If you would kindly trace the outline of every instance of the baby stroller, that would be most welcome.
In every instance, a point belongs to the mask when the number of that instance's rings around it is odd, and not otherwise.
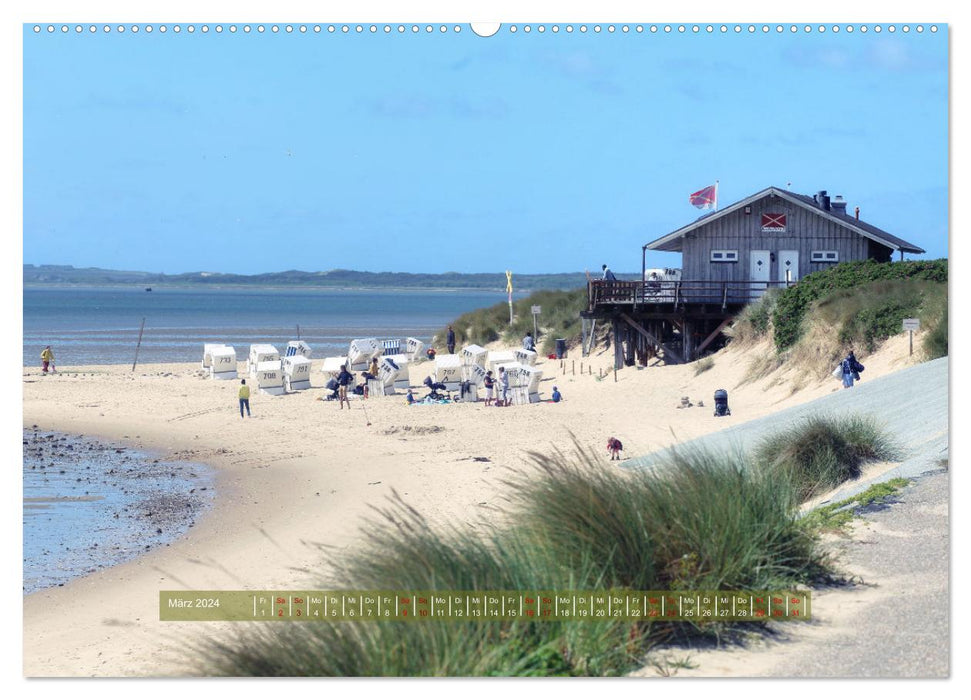
[[[728,405],[728,396],[727,391],[723,389],[719,389],[714,392],[714,400],[715,404],[714,413],[715,417],[731,415],[731,412]]]
[[[449,397],[447,393],[438,393],[441,392],[447,392],[446,384],[439,382],[434,382],[430,376],[427,375],[423,383],[431,391],[425,398],[436,400],[448,399]]]

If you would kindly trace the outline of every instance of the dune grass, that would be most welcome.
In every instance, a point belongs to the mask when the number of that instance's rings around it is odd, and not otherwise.
[[[321,589],[440,590],[577,590],[778,589],[809,581],[825,572],[825,562],[813,537],[795,520],[796,499],[781,477],[749,469],[743,456],[671,453],[660,470],[631,472],[609,469],[591,453],[578,448],[575,456],[531,454],[531,467],[512,472],[507,482],[511,496],[502,525],[434,527],[400,499],[395,499],[364,527],[364,541],[350,552],[331,559],[330,574],[313,583]],[[649,648],[675,634],[711,632],[716,626],[607,619],[549,622],[509,621],[397,623],[393,622],[319,623],[249,625],[231,642],[210,642],[192,651],[200,672],[208,675],[365,676],[617,675],[634,668]]]
[[[796,499],[804,501],[860,476],[862,465],[869,462],[894,460],[899,456],[900,450],[889,436],[871,418],[852,415],[836,418],[817,416],[811,417],[783,431],[766,438],[759,443],[754,452],[754,460],[766,474],[783,474],[795,489]]]

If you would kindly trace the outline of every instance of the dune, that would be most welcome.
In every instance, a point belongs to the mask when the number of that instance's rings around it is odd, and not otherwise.
[[[158,621],[159,589],[252,590],[307,588],[309,569],[319,570],[321,546],[332,552],[352,551],[373,505],[380,505],[393,489],[432,521],[473,522],[501,517],[507,470],[529,464],[529,451],[571,450],[573,440],[604,455],[603,469],[609,468],[605,446],[609,435],[623,440],[625,457],[637,456],[841,390],[829,375],[808,377],[785,367],[755,379],[747,378],[752,361],[772,355],[769,344],[731,345],[713,356],[713,367],[696,375],[697,364],[610,370],[613,352],[600,350],[590,357],[540,361],[542,398],[548,398],[555,383],[563,394],[563,402],[493,408],[479,403],[407,406],[403,395],[354,400],[351,410],[339,410],[336,402],[322,401],[321,359],[314,361],[311,390],[277,398],[253,393],[251,418],[240,419],[236,397],[238,382],[208,380],[195,364],[141,365],[134,373],[126,366],[62,367],[58,376],[41,377],[39,368],[23,368],[23,426],[125,441],[169,458],[203,462],[217,469],[215,505],[183,538],[129,562],[24,597],[23,671],[26,676],[183,676],[190,672],[184,641],[233,633],[231,623],[174,623]],[[906,335],[891,338],[875,354],[858,356],[866,366],[863,382],[918,362],[920,355],[909,356]],[[728,389],[732,416],[714,418],[712,395],[717,388]],[[411,365],[411,384],[419,386],[431,365]],[[684,396],[693,406],[680,408]]]

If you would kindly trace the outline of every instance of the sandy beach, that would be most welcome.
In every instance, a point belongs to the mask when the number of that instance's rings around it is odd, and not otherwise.
[[[351,411],[317,399],[324,394],[320,359],[314,360],[311,390],[280,397],[252,395],[252,418],[240,419],[236,397],[239,382],[207,380],[196,363],[138,366],[59,367],[58,376],[42,376],[36,366],[23,369],[23,426],[106,438],[161,452],[167,458],[207,463],[217,469],[215,506],[184,537],[130,562],[24,597],[24,676],[184,676],[191,671],[180,640],[230,632],[232,624],[179,624],[158,622],[159,589],[235,590],[307,587],[309,567],[319,570],[319,547],[352,549],[366,517],[394,490],[432,521],[472,522],[499,517],[506,470],[528,464],[527,451],[570,450],[572,439],[603,454],[607,470],[606,439],[613,434],[624,442],[624,457],[632,457],[750,420],[842,389],[828,376],[797,382],[783,369],[755,382],[744,381],[751,360],[772,351],[769,346],[730,347],[713,356],[714,367],[695,376],[695,365],[629,368],[598,378],[610,365],[614,353],[597,350],[591,358],[542,361],[541,398],[548,398],[555,383],[565,400],[496,409],[479,403],[407,406],[403,394],[353,401]],[[865,365],[864,382],[911,365],[921,356],[909,357],[906,336],[892,337],[876,354],[858,356]],[[732,416],[719,418],[712,416],[712,393],[727,388]],[[411,384],[416,387],[431,370],[431,364],[411,365]],[[704,407],[678,408],[684,395]]]

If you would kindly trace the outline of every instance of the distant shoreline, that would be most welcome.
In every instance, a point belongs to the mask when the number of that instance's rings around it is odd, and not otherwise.
[[[31,282],[22,284],[24,289],[96,289],[100,288],[121,289],[131,288],[137,290],[143,290],[150,287],[153,292],[168,289],[184,289],[191,290],[220,289],[232,290],[249,289],[271,290],[346,291],[358,291],[373,292],[377,291],[400,292],[404,291],[427,292],[493,292],[506,295],[506,288],[474,287],[454,287],[394,286],[350,286],[328,285],[308,285],[296,284],[290,285],[250,283],[237,284],[175,283],[148,284],[124,282],[116,283]],[[537,291],[541,288],[523,288],[513,291],[514,295]]]

